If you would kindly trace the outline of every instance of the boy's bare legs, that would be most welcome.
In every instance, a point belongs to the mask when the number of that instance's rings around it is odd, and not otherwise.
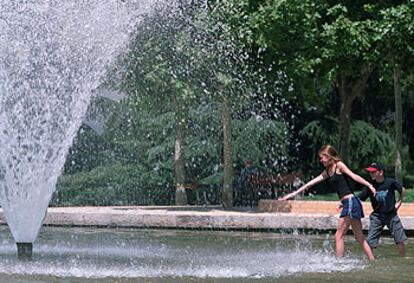
[[[355,238],[361,246],[363,249],[369,260],[374,260],[374,256],[370,247],[364,237],[362,229],[362,224],[360,219],[351,219],[350,222],[353,232]]]
[[[335,236],[336,248],[336,258],[340,258],[344,257],[345,250],[344,245],[344,238],[348,230],[350,225],[350,221],[349,217],[345,217],[343,218],[339,218],[339,219]]]
[[[399,253],[400,258],[401,257],[405,257],[406,253],[406,249],[405,244],[406,243],[402,242],[397,244]]]

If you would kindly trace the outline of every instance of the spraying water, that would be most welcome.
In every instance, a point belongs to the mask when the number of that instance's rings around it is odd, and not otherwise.
[[[317,236],[287,235],[268,233],[258,233],[211,231],[140,230],[45,227],[37,240],[37,244],[34,249],[36,255],[32,262],[19,263],[13,256],[13,244],[8,232],[0,226],[0,276],[4,281],[5,275],[24,276],[24,282],[56,282],[56,280],[73,282],[166,282],[273,282],[284,276],[298,276],[308,273],[323,273],[359,271],[367,265],[360,256],[353,255],[337,261],[330,242],[326,249],[320,247],[322,238]],[[22,282],[22,280],[11,280],[6,282]],[[282,282],[298,282],[294,279]]]
[[[92,95],[92,91],[98,87],[107,67],[121,50],[125,48],[130,33],[142,16],[149,11],[154,1],[136,1],[140,4],[120,0],[18,1],[0,0],[0,203],[16,243],[34,243],[39,231],[58,178],[61,173],[67,153],[85,114]]]

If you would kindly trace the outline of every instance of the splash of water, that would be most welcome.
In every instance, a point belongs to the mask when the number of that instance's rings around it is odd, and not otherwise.
[[[162,282],[184,282],[183,277],[198,278],[197,282],[204,282],[203,279],[215,278],[219,280],[225,278],[235,278],[234,282],[263,278],[265,282],[279,277],[315,273],[347,272],[364,269],[367,263],[360,257],[353,254],[337,261],[331,245],[328,249],[320,249],[321,238],[307,238],[302,235],[294,236],[229,232],[189,231],[163,231],[110,229],[64,228],[48,227],[42,231],[35,249],[36,258],[31,262],[19,262],[13,257],[14,245],[0,226],[0,253],[2,257],[0,264],[0,275],[16,275],[88,278],[115,278],[132,279],[165,278]],[[49,239],[53,234],[53,240]]]
[[[19,1],[0,0],[0,202],[9,226],[16,242],[35,242],[58,178],[62,170],[68,150],[81,123],[91,98],[92,91],[98,87],[107,67],[125,46],[130,32],[140,19],[140,15],[148,13],[156,0],[136,1],[140,3],[116,0]]]

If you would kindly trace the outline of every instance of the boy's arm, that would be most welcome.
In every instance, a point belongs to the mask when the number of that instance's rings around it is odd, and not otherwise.
[[[399,198],[395,205],[395,208],[397,212],[398,210],[401,206],[403,199],[405,189],[403,186],[400,193],[399,191]]]
[[[357,196],[361,201],[365,201],[369,196],[370,191],[369,188],[365,187],[362,190]]]

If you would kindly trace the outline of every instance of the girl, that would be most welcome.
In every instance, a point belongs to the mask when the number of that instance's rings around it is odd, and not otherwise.
[[[336,254],[337,258],[342,258],[344,255],[344,238],[350,225],[351,227],[355,238],[363,249],[369,260],[373,260],[374,258],[372,251],[365,239],[362,230],[362,225],[361,220],[364,216],[361,202],[355,197],[351,188],[348,184],[345,174],[354,180],[368,187],[375,196],[376,192],[374,186],[358,175],[354,173],[342,162],[340,157],[336,150],[331,145],[324,145],[319,152],[320,161],[326,169],[318,176],[308,182],[297,190],[281,198],[281,200],[287,200],[308,189],[322,181],[327,180],[328,185],[336,191],[342,204],[342,211],[339,219],[335,236],[336,246]]]

